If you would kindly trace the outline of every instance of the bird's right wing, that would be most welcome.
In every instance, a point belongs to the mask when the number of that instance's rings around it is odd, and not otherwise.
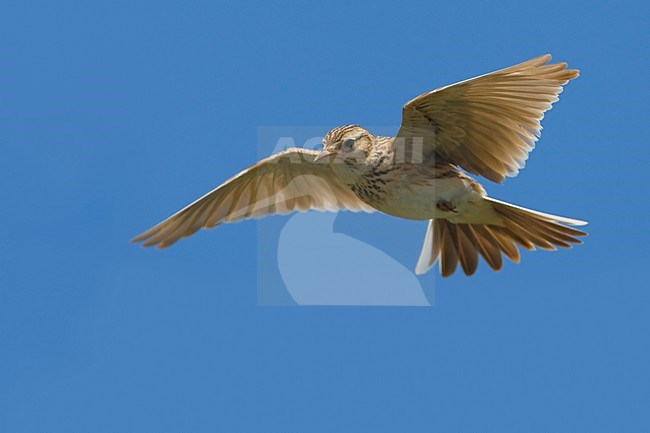
[[[160,248],[168,247],[181,238],[190,236],[201,228],[212,228],[224,222],[233,222],[249,218],[258,218],[271,214],[285,214],[295,211],[317,210],[324,211],[346,210],[371,212],[375,210],[357,198],[355,194],[340,180],[332,170],[330,164],[313,162],[318,151],[298,148],[290,148],[261,161],[230,179],[223,184],[162,222],[133,239],[132,242],[144,242],[144,246],[156,245]]]

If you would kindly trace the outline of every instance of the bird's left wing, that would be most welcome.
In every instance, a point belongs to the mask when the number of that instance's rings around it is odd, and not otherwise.
[[[271,214],[284,214],[296,211],[316,210],[325,211],[346,210],[372,212],[374,209],[361,201],[355,195],[332,171],[330,164],[313,162],[318,151],[298,148],[290,148],[261,161],[230,179],[223,184],[162,222],[133,239],[132,242],[144,242],[144,246],[156,245],[160,248],[168,247],[181,238],[190,236],[201,228],[212,228],[224,222],[233,222],[248,218],[258,218]]]
[[[557,101],[563,85],[579,75],[578,71],[567,69],[567,63],[548,64],[552,56],[545,55],[514,66],[467,80],[423,94],[406,103],[403,109],[401,127],[396,138],[406,141],[419,140],[421,144],[420,150],[425,156],[432,153],[472,173],[481,175],[495,182],[502,182],[506,176],[516,175],[523,166],[541,131],[540,122],[545,113]]]

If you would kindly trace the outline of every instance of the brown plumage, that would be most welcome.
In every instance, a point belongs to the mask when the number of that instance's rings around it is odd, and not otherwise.
[[[164,248],[202,228],[211,228],[225,222],[312,209],[324,211],[346,210],[371,212],[377,210],[402,218],[429,221],[424,243],[416,268],[418,274],[426,272],[438,261],[442,276],[450,276],[460,266],[467,275],[475,273],[481,256],[494,271],[502,268],[504,256],[517,263],[521,260],[518,248],[554,250],[558,247],[570,248],[586,233],[568,226],[587,224],[582,221],[537,212],[489,198],[481,185],[464,172],[475,173],[495,182],[503,182],[507,176],[515,176],[523,166],[540,135],[542,118],[558,97],[566,83],[579,75],[577,70],[567,69],[566,63],[549,64],[550,54],[526,62],[422,94],[405,104],[402,111],[402,123],[396,137],[375,136],[358,125],[347,125],[332,129],[324,138],[322,152],[299,149],[289,149],[265,159],[239,174],[161,223],[136,237],[134,241]]]
[[[441,274],[446,277],[453,274],[459,263],[466,275],[472,275],[477,269],[479,254],[495,270],[500,270],[502,266],[502,254],[514,262],[519,263],[520,257],[517,245],[532,251],[536,248],[555,250],[559,247],[571,248],[571,244],[582,243],[576,236],[585,236],[584,232],[559,223],[553,216],[534,212],[490,199],[496,212],[503,218],[504,226],[481,224],[455,224],[443,219],[430,219],[428,228],[433,234],[431,241],[431,252],[428,256],[428,262],[422,264],[429,267],[440,259]]]

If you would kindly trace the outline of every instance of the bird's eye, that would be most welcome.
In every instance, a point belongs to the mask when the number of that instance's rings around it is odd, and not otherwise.
[[[347,139],[345,140],[344,140],[341,146],[341,148],[343,151],[347,151],[352,150],[356,140],[354,139]]]

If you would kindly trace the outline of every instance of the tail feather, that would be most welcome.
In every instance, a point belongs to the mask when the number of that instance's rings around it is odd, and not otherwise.
[[[457,230],[459,258],[463,271],[468,275],[472,275],[476,270],[478,266],[478,251],[476,241],[468,226],[456,226]]]
[[[479,251],[487,263],[494,269],[500,269],[502,266],[502,262],[501,251],[493,233],[488,228],[488,226],[482,225],[471,225],[470,227],[476,237],[476,242],[479,247]]]
[[[441,227],[440,264],[441,271],[450,275],[455,271],[458,263],[458,251],[456,245],[456,240],[454,235],[452,235],[452,230],[455,234],[455,225],[446,225],[448,226]]]
[[[517,264],[521,260],[517,246],[531,250],[538,248],[555,251],[559,247],[568,248],[581,242],[577,237],[587,235],[583,231],[567,226],[571,225],[576,226],[587,224],[583,221],[557,216],[530,210],[486,197],[503,223],[502,225],[472,224],[456,224],[443,219],[433,219],[429,222],[424,244],[416,268],[416,274],[424,274],[439,260],[441,274],[445,277],[452,275],[460,263],[465,274],[471,275],[477,270],[479,254],[493,270],[500,270],[503,264],[502,254]]]
[[[515,263],[520,263],[520,256],[519,251],[514,240],[503,234],[495,232],[493,234],[502,253],[508,258]]]

